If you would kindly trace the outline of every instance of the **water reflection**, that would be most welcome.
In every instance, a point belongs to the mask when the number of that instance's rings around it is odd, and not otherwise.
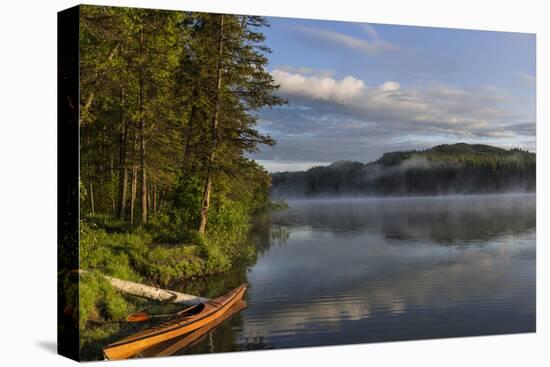
[[[257,226],[255,240],[261,250],[257,263],[250,267],[243,267],[228,275],[188,287],[231,288],[243,281],[250,283],[246,297],[248,308],[212,332],[208,338],[180,353],[277,348],[456,336],[493,334],[535,331],[535,195],[511,195],[506,196],[351,200],[331,200],[291,202],[289,210],[277,214],[269,221]]]
[[[175,355],[192,347],[199,344],[203,340],[208,339],[208,343],[206,343],[209,347],[211,353],[214,343],[214,334],[211,332],[246,308],[246,303],[241,300],[234,305],[220,317],[214,321],[192,332],[177,338],[171,339],[151,347],[140,353],[139,357],[155,357]]]
[[[476,196],[396,198],[386,199],[309,200],[291,202],[290,211],[276,214],[276,218],[291,227],[295,225],[297,231],[304,231],[304,225],[319,232],[326,231],[338,236],[355,236],[357,232],[370,231],[383,234],[387,239],[405,240],[432,241],[444,244],[472,241],[481,242],[506,234],[518,234],[530,232],[535,226],[535,195],[498,195]]]

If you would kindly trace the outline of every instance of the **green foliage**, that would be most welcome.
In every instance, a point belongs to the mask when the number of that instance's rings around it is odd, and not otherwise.
[[[125,301],[106,283],[101,281],[100,273],[118,278],[150,284],[165,286],[173,281],[214,274],[228,270],[234,261],[255,258],[255,248],[246,242],[249,216],[234,203],[226,206],[221,210],[213,210],[212,231],[207,238],[200,236],[196,230],[187,231],[187,243],[159,244],[154,242],[154,236],[143,227],[125,228],[123,232],[109,232],[100,226],[106,223],[112,228],[112,222],[102,217],[96,222],[81,221],[80,251],[81,267],[91,272],[83,275],[79,292],[80,298],[79,307],[80,323],[83,328],[87,321],[100,319],[111,320],[120,318],[126,310]],[[165,230],[160,236],[164,238],[177,238],[177,234],[170,232],[170,228],[178,231],[179,227],[170,227],[164,222],[169,220],[170,215],[157,213],[154,220],[146,226],[150,230],[157,228]],[[77,298],[67,295],[75,303]]]
[[[232,201],[248,200],[249,210],[260,209],[257,199],[268,196],[269,176],[245,157],[245,153],[256,151],[260,144],[274,145],[272,137],[260,134],[255,128],[258,118],[256,114],[259,109],[278,105],[286,102],[272,93],[279,87],[266,69],[268,48],[263,44],[264,38],[261,29],[269,24],[261,17],[165,11],[161,10],[83,6],[81,12],[81,79],[81,182],[87,193],[81,197],[82,212],[97,215],[117,215],[126,222],[132,217],[134,223],[149,221],[167,223],[166,218],[149,218],[162,208],[173,224],[183,227],[178,230],[170,229],[162,232],[175,232],[176,236],[169,239],[166,233],[159,237],[167,241],[185,241],[191,231],[199,226],[206,181],[213,176],[213,198],[229,197]],[[255,190],[254,195],[239,195],[238,187]],[[216,106],[221,107],[221,115],[213,125]],[[128,207],[132,208],[133,216],[128,213]],[[119,209],[123,205],[127,209],[123,212]]]
[[[289,206],[287,202],[283,200],[275,200],[277,201],[270,202],[269,207],[270,211],[278,211],[285,210],[289,208]]]
[[[80,250],[80,267],[86,270],[98,270],[108,275],[127,280],[140,280],[141,278],[130,264],[130,254],[134,253],[133,249],[143,247],[147,242],[148,238],[146,234],[140,235],[125,233],[116,233],[108,234],[105,230],[97,228],[95,224],[81,221]]]
[[[90,319],[110,320],[119,318],[128,304],[101,281],[100,273],[118,278],[163,286],[170,282],[227,271],[236,262],[255,258],[255,249],[246,242],[250,218],[270,208],[269,194],[270,178],[268,173],[245,155],[256,150],[260,144],[273,145],[275,140],[255,130],[259,109],[278,105],[285,102],[273,93],[278,87],[266,69],[269,50],[263,43],[262,27],[267,26],[267,21],[260,17],[94,6],[81,6],[80,49],[80,120],[81,124],[80,187],[81,196],[80,267],[91,272],[83,277],[80,292],[80,322],[82,326]],[[199,224],[207,218],[206,230],[198,234]]]
[[[156,242],[165,243],[184,243],[189,237],[187,231],[186,223],[179,212],[164,210],[153,214],[146,225],[144,226],[148,232],[154,234],[154,238]]]
[[[81,222],[81,267],[88,270],[96,270],[108,275],[127,280],[138,281],[146,280],[160,285],[164,285],[173,278],[185,278],[203,273],[203,262],[197,255],[199,246],[193,245],[165,246],[153,244],[153,236],[142,228],[136,228],[132,233],[109,233],[93,224]]]
[[[101,274],[94,272],[88,272],[81,275],[79,287],[79,323],[81,329],[85,329],[89,319],[96,320],[100,318],[105,318],[113,320],[123,320],[128,311],[126,302],[122,295],[115,291],[112,287]]]

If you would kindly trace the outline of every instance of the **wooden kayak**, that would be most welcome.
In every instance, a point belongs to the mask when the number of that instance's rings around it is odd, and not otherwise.
[[[237,302],[242,299],[247,286],[245,283],[224,295],[215,299],[184,309],[168,320],[158,325],[131,335],[121,340],[107,346],[103,351],[106,358],[110,360],[114,360],[127,359],[152,346],[198,329],[221,317]]]
[[[235,315],[247,307],[245,300],[239,300],[226,312],[220,317],[214,321],[208,324],[185,335],[155,345],[139,353],[137,356],[142,357],[154,357],[175,355],[182,350],[196,344],[202,340],[213,330],[230,319]]]

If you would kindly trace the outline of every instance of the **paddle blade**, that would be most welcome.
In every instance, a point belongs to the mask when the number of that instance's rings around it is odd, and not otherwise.
[[[131,314],[127,317],[127,321],[130,322],[139,322],[146,321],[150,319],[150,317],[147,313],[143,312],[138,312],[136,313]]]

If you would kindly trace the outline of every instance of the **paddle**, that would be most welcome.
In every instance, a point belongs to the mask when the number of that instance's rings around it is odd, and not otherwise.
[[[133,313],[128,316],[127,317],[126,321],[131,322],[141,322],[149,320],[152,318],[173,317],[173,316],[180,315],[190,312],[190,310],[194,309],[197,310],[197,308],[200,304],[198,305],[193,305],[183,310],[173,314],[164,314],[150,315],[144,311]]]
[[[171,317],[176,315],[178,313],[174,314],[167,314],[153,315],[149,315],[148,313],[141,311],[143,312],[139,312],[133,313],[127,316],[126,321],[131,322],[141,322],[149,320],[153,318],[167,317]]]

